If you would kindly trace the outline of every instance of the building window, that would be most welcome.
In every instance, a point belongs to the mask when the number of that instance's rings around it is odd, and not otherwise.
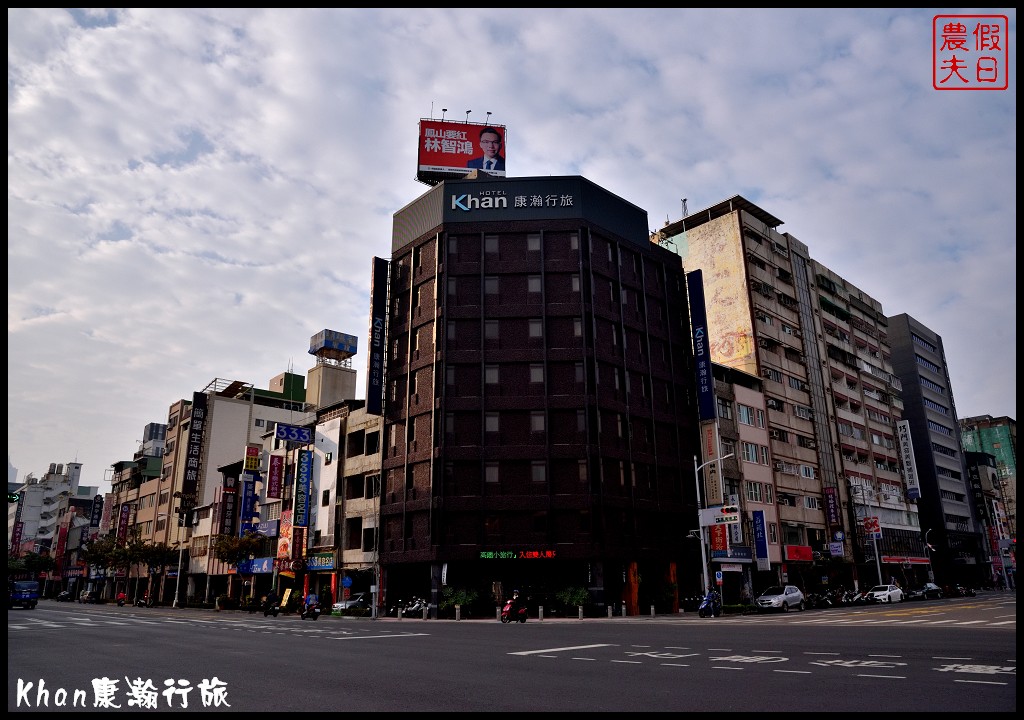
[[[450,277],[447,281],[447,294],[450,296],[456,296],[457,292],[456,278]]]
[[[529,338],[539,338],[543,337],[543,324],[541,319],[529,319]]]
[[[541,238],[540,233],[527,233],[527,251],[532,252],[539,252],[541,245]]]
[[[546,482],[546,467],[544,461],[533,461],[531,464],[531,480],[535,483],[542,483]]]
[[[579,480],[582,482],[586,482],[588,477],[587,468],[587,464],[586,460],[579,460],[578,462]]]
[[[487,462],[485,465],[485,483],[499,483],[499,467],[497,462]]]
[[[531,432],[536,433],[543,433],[545,430],[545,413],[542,411],[531,411]]]
[[[499,424],[499,413],[495,412],[487,412],[485,415],[485,431],[495,433],[499,432],[500,427]]]
[[[484,235],[484,242],[485,252],[489,254],[497,254],[499,251],[499,244],[498,235]]]
[[[747,405],[736,405],[736,421],[742,423],[745,425],[754,425],[754,408],[750,407]]]
[[[455,385],[455,366],[449,364],[446,368],[446,384],[450,386]]]
[[[449,255],[458,255],[458,250],[457,237],[449,237],[447,245]]]
[[[574,318],[573,323],[574,337],[582,337],[582,320],[579,318]]]
[[[330,502],[330,490],[325,490],[322,492],[322,496],[321,507],[325,507],[329,506]]]
[[[735,444],[733,440],[724,438],[720,438],[721,452],[723,457],[729,455],[735,455]]]
[[[758,462],[759,454],[757,444],[744,441],[741,444],[742,459],[747,462],[756,463]]]
[[[752,482],[746,482],[746,499],[751,502],[761,503],[763,502],[762,487],[762,483]]]
[[[816,476],[816,472],[814,467],[806,465],[800,465],[800,473],[802,477],[810,479],[814,479]]]
[[[574,251],[579,250],[579,238],[578,233],[572,232],[574,233],[570,233],[570,249]]]
[[[541,276],[537,275],[530,275],[527,279],[527,291],[530,293],[534,293],[538,294],[541,292],[542,286]]]
[[[814,510],[820,509],[820,503],[818,498],[814,496],[804,496],[804,508]]]
[[[485,276],[484,281],[484,293],[487,295],[497,295],[499,292],[499,278],[496,276]]]
[[[544,383],[544,366],[541,364],[530,364],[530,383]]]
[[[719,397],[717,400],[717,407],[718,417],[725,419],[732,419],[732,410],[730,401],[727,399]]]
[[[574,369],[575,371],[575,382],[578,384],[583,384],[584,380],[584,368],[583,363],[575,363]]]
[[[485,323],[485,339],[494,340],[499,338],[499,320],[487,320]]]
[[[575,274],[571,276],[571,286],[572,292],[576,293],[580,292],[580,276]]]
[[[494,364],[485,365],[485,384],[497,384],[500,382],[499,375],[499,366]]]

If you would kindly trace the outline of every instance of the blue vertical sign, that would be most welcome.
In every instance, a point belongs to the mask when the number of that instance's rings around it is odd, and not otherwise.
[[[752,512],[754,529],[754,536],[755,558],[757,562],[758,570],[766,570],[770,568],[765,518],[765,511],[757,510]]]
[[[687,280],[696,376],[699,419],[703,421],[716,419],[716,412],[712,367],[709,344],[705,300],[702,276],[702,271],[698,269],[687,274]]]
[[[293,522],[294,527],[309,527],[309,522],[313,451],[300,450],[296,453],[298,457]]]
[[[242,491],[240,507],[240,512],[239,537],[243,537],[245,533],[255,531],[253,520],[253,513],[255,501],[255,476],[248,472],[243,472]]]

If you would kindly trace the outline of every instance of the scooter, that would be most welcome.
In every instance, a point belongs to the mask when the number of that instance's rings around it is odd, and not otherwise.
[[[264,617],[272,616],[277,617],[280,611],[280,606],[278,602],[271,603],[264,601],[263,606]]]
[[[702,618],[707,617],[714,617],[721,616],[722,612],[722,603],[720,594],[716,590],[711,590],[704,597],[698,609],[698,616]]]
[[[299,617],[303,620],[308,619],[317,620],[321,613],[321,608],[319,603],[316,603],[308,605],[304,605]]]
[[[515,602],[512,598],[506,601],[500,615],[500,621],[505,624],[520,622],[524,624],[527,620],[527,608],[523,605],[519,605],[517,608],[513,609]]]

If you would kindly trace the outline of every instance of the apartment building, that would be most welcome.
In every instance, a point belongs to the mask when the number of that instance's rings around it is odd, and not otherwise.
[[[782,220],[740,196],[735,196],[667,225],[652,235],[652,241],[677,249],[687,271],[702,270],[708,313],[708,332],[712,361],[763,378],[771,470],[776,494],[782,547],[781,582],[824,576],[830,585],[863,586],[895,578],[911,583],[928,561],[919,533],[916,507],[906,491],[895,440],[902,409],[899,382],[893,372],[882,305],[812,258],[808,246],[778,229]],[[743,460],[743,474],[763,461],[753,448]]]
[[[991,573],[985,569],[986,560],[981,529],[984,503],[971,487],[942,338],[918,320],[906,314],[889,317],[894,368],[902,383],[906,418],[909,423],[917,472],[921,487],[920,507],[922,532],[938,550],[932,554],[932,564],[939,584],[961,583],[973,587],[986,583]]]

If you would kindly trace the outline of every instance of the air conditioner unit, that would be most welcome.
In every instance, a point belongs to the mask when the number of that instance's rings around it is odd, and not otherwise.
[[[769,378],[771,377],[771,373],[770,369],[766,368],[761,370],[761,375],[764,377]]]
[[[777,439],[781,437],[781,434],[779,430],[771,429],[773,430],[769,430],[769,437]]]

